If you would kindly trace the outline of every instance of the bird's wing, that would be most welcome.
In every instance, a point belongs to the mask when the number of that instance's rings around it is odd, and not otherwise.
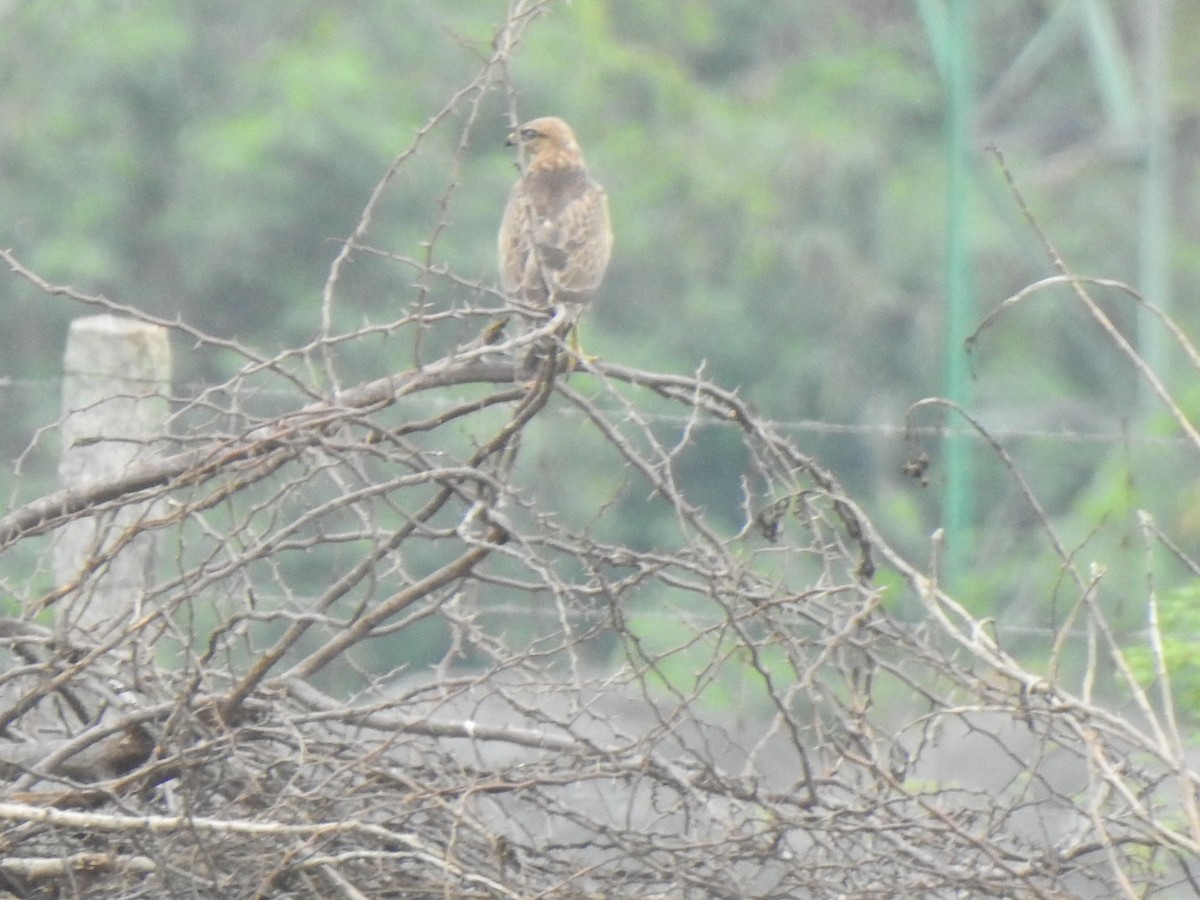
[[[611,255],[612,235],[606,194],[599,185],[583,174],[577,183],[536,179],[516,183],[510,194],[502,220],[498,240],[502,288],[511,293],[522,293],[527,301],[544,302],[550,291],[584,296],[598,287]]]
[[[598,184],[591,181],[583,192],[567,201],[553,216],[538,225],[535,235],[542,264],[552,271],[557,288],[574,293],[583,293],[595,290],[599,285],[609,261],[613,241],[606,193]]]
[[[529,223],[529,205],[522,184],[519,180],[510,192],[501,222],[498,238],[501,287],[508,292],[517,292],[529,286],[530,267],[531,227]]]

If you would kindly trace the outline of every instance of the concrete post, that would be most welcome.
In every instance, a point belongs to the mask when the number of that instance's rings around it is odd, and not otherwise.
[[[153,455],[166,427],[171,368],[169,339],[166,328],[108,314],[75,320],[71,325],[64,359],[62,445],[58,476],[62,487],[71,488],[97,480],[117,478]],[[54,570],[57,583],[72,589],[59,605],[59,628],[87,630],[94,641],[111,628],[123,626],[139,611],[146,589],[154,551],[153,534],[139,531],[139,525],[151,512],[151,504],[135,503],[81,517],[58,530],[54,548]]]

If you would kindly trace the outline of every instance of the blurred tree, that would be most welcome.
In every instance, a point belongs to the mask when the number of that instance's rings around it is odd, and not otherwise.
[[[912,3],[863,0],[835,4],[732,0],[660,4],[578,0],[546,4],[474,118],[468,98],[432,128],[378,207],[366,242],[415,264],[357,254],[330,309],[337,327],[379,326],[379,339],[355,342],[338,360],[348,381],[388,371],[412,354],[386,327],[413,304],[452,309],[470,288],[435,273],[446,268],[466,281],[493,282],[495,223],[514,169],[502,145],[512,98],[522,117],[555,112],[575,123],[611,196],[617,243],[609,279],[586,324],[589,350],[613,361],[705,375],[738,388],[772,418],[853,426],[899,425],[909,402],[937,391],[943,214],[942,97],[936,67]],[[452,92],[471,80],[505,11],[495,2],[464,0],[448,10],[417,2],[264,5],[190,1],[174,4],[21,3],[0,10],[0,242],[42,273],[272,352],[308,338],[321,328],[321,282],[376,182]],[[979,140],[1001,144],[1044,226],[1079,272],[1134,278],[1137,158],[1111,154],[1084,44],[1076,41],[1039,78],[1013,82],[984,109]],[[980,403],[997,424],[1033,429],[1107,420],[1128,407],[1133,378],[1081,315],[1049,301],[1030,304],[980,343]],[[889,511],[903,541],[921,542],[936,523],[936,504],[897,481],[900,453],[892,437],[805,432],[805,445]],[[990,306],[1048,270],[992,170],[980,161],[987,195],[976,226],[980,301]],[[52,377],[70,309],[9,286],[1,297],[0,376]],[[1200,277],[1193,153],[1188,148],[1200,102],[1185,90],[1193,61],[1180,57],[1173,87],[1181,170],[1177,204],[1178,293],[1187,297]],[[1012,3],[982,10],[976,68],[984,84],[1000,76],[1054,11],[1039,3]],[[1112,449],[1103,445],[1046,469],[1058,510],[1068,510]],[[206,381],[239,363],[218,353],[181,353],[181,382]],[[714,440],[688,462],[698,477],[743,466]],[[32,429],[56,413],[6,405],[24,418],[3,445],[6,458],[17,455]],[[1116,10],[1123,41],[1133,49],[1138,39],[1137,3]],[[1182,47],[1200,32],[1200,15],[1180,9],[1176,39]],[[985,508],[1005,509],[1003,476],[984,476]],[[730,494],[714,483],[711,503],[728,506]],[[1076,464],[1085,474],[1066,480],[1056,474]]]

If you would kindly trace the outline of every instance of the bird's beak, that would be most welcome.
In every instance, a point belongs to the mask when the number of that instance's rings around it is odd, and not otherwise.
[[[505,142],[505,146],[510,147],[518,145],[517,134],[515,131],[509,133],[506,138]]]

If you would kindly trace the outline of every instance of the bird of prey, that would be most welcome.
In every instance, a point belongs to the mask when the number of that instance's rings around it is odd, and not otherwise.
[[[501,287],[516,303],[549,313],[559,304],[567,307],[566,333],[599,286],[609,262],[613,242],[606,192],[588,173],[577,138],[567,122],[555,117],[543,117],[526,122],[508,136],[508,146],[518,146],[523,171],[510,193],[499,230],[498,243]]]

